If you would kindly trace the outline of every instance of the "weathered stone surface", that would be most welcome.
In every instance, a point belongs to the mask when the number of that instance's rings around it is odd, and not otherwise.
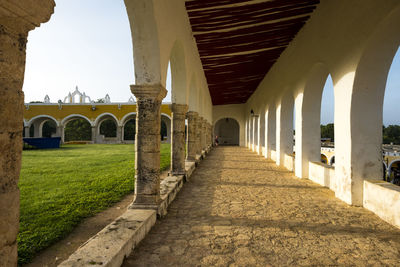
[[[37,1],[25,0],[19,1],[0,1],[0,97],[1,101],[0,108],[0,115],[2,119],[0,121],[0,266],[17,266],[17,237],[19,225],[19,190],[17,186],[20,172],[22,147],[22,131],[21,126],[23,122],[24,96],[22,89],[25,65],[25,52],[28,32],[33,29],[41,23],[47,21],[53,12],[54,5],[54,1],[50,0],[41,0],[39,6]]]
[[[196,159],[196,136],[197,138],[196,131],[196,121],[198,117],[198,113],[193,111],[189,111],[186,115],[188,120],[188,125],[187,144],[187,157],[186,159],[190,161],[195,161]]]
[[[400,266],[400,230],[386,223],[370,212],[362,208],[350,206],[337,199],[331,191],[308,180],[294,178],[293,174],[243,147],[229,147],[219,146],[211,151],[206,159],[202,162],[171,205],[165,218],[157,223],[138,247],[126,260],[123,266],[255,266]]]
[[[187,105],[172,103],[170,107],[172,114],[172,126],[171,130],[172,134],[171,147],[171,175],[184,175],[185,173],[185,125],[186,113],[188,109]]]
[[[205,150],[206,146],[206,121],[205,119],[201,117],[200,130],[200,140],[201,150]]]
[[[135,161],[136,178],[135,181],[135,192],[136,196],[133,204],[131,208],[148,208],[157,209],[160,201],[160,135],[161,113],[161,101],[166,95],[167,91],[162,85],[131,85],[131,91],[136,97],[137,101],[137,105],[135,149],[136,154]]]
[[[195,120],[196,128],[196,155],[201,156],[201,136],[202,122],[202,118],[200,116],[196,116]]]
[[[136,209],[134,210],[128,209],[125,213],[94,236],[84,244],[65,261],[58,266],[70,267],[87,266],[120,266],[122,263],[125,257],[131,253],[133,248],[135,248],[150,230],[155,223],[156,219],[156,212],[152,210],[142,210]]]

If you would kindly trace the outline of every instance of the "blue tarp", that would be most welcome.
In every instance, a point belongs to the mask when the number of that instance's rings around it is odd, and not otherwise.
[[[54,148],[59,148],[60,146],[61,141],[61,137],[53,137],[51,138],[23,138],[23,141],[29,145],[33,146],[39,149]]]

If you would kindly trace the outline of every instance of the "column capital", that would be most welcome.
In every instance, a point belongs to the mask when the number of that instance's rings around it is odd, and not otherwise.
[[[186,114],[187,118],[197,118],[198,117],[198,113],[194,111],[188,111]]]
[[[184,104],[181,104],[173,103],[169,105],[170,108],[173,113],[184,114],[186,114],[188,109],[188,105]]]
[[[28,0],[12,1],[0,1],[0,24],[13,32],[17,34],[26,33],[34,28],[39,27],[41,23],[47,22],[50,18],[54,11],[55,4],[54,0],[41,0],[39,4],[37,0]]]
[[[137,98],[154,98],[152,99],[157,100],[161,101],[167,94],[167,90],[160,84],[157,84],[153,85],[131,85],[131,91],[135,96]]]

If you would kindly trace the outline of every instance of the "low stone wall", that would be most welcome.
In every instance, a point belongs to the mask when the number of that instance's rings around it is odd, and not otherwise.
[[[377,215],[382,219],[391,224],[399,228],[400,228],[400,187],[384,181],[380,180],[364,180],[363,206],[367,209],[373,212]]]
[[[277,156],[276,155],[276,151],[275,150],[271,150],[271,159],[276,162]]]
[[[146,235],[150,230],[156,221],[157,217],[161,217],[166,215],[169,204],[173,201],[180,190],[183,186],[184,182],[189,180],[195,168],[196,162],[185,162],[186,176],[169,176],[160,183],[160,188],[161,202],[157,210],[153,210],[133,209],[129,207],[126,212],[86,242],[65,261],[58,265],[64,267],[99,266],[121,266],[125,257],[132,253],[132,251]],[[204,151],[204,158],[206,154],[211,148],[211,147]]]
[[[295,166],[295,159],[293,155],[286,155],[285,153],[284,160],[284,167],[290,171],[294,171],[295,167],[294,164]]]
[[[320,162],[309,162],[309,176],[308,178],[316,183],[329,188],[334,191],[335,191],[336,187],[335,178],[335,171],[334,167],[331,166]]]

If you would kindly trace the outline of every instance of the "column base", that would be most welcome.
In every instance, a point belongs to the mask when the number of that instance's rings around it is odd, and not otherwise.
[[[159,205],[157,204],[147,204],[137,203],[133,203],[127,208],[130,209],[140,209],[151,210],[155,210],[157,211],[159,207]]]
[[[186,171],[180,171],[178,172],[170,172],[169,175],[172,176],[185,176],[186,175]]]

